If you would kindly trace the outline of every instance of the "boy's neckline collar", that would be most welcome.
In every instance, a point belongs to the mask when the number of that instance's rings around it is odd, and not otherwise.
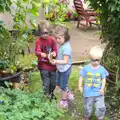
[[[100,65],[99,65],[95,67],[94,67],[90,64],[89,64],[91,68],[95,70],[98,69],[99,69]]]

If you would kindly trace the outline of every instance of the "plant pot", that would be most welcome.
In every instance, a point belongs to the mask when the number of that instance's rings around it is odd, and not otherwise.
[[[12,75],[5,77],[1,77],[0,80],[0,86],[7,87],[5,84],[5,80],[6,82],[19,83],[20,83],[20,76],[22,72],[23,71],[20,71]]]

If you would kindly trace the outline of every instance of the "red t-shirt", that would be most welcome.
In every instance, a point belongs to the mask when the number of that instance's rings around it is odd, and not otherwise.
[[[43,39],[39,37],[36,41],[36,45],[35,50],[36,55],[38,58],[38,69],[40,70],[41,69],[51,71],[56,70],[56,66],[51,64],[50,63],[48,57],[44,58],[42,58],[40,54],[41,54],[41,52],[48,54],[47,55],[51,52],[56,52],[57,55],[57,46],[56,41],[51,37],[49,35],[47,39]]]

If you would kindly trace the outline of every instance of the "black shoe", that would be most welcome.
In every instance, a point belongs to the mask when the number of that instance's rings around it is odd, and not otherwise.
[[[51,95],[51,99],[57,100],[57,97],[52,93]]]

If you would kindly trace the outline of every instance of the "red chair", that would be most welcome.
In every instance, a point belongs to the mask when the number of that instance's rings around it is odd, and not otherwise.
[[[94,24],[99,25],[97,23],[97,19],[95,18],[99,15],[97,13],[90,10],[84,10],[83,5],[81,0],[73,0],[76,11],[78,14],[78,21],[77,28],[78,28],[80,24],[83,26],[85,26],[87,29],[88,25],[92,26],[92,24]],[[86,25],[82,24],[83,23],[80,23],[81,18],[84,18],[85,22],[86,20]],[[93,23],[94,20],[96,23]],[[92,17],[94,18],[91,18]]]

